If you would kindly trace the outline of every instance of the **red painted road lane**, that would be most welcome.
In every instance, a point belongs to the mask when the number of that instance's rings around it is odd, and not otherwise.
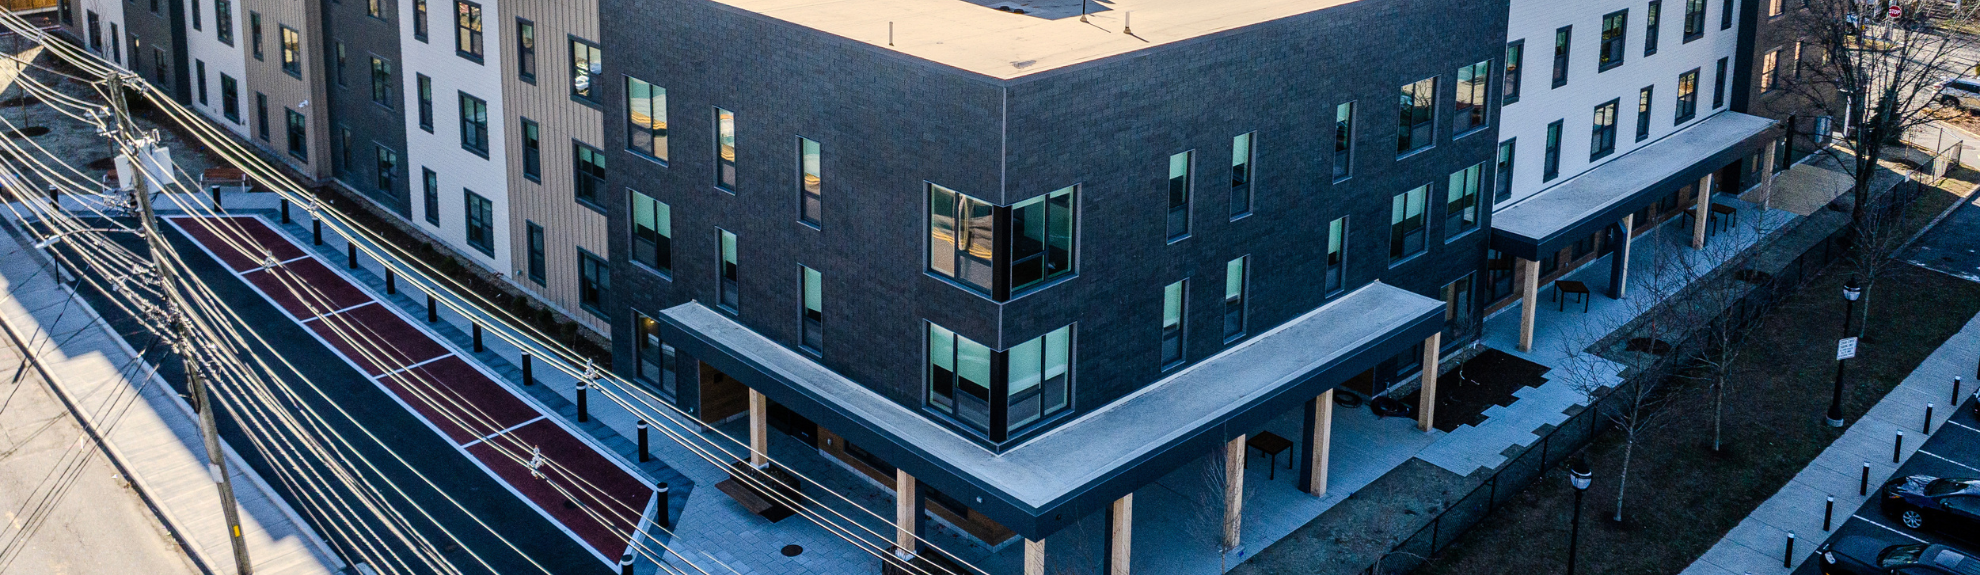
[[[369,375],[376,376],[448,354],[449,350],[430,339],[417,329],[394,314],[383,305],[369,305],[304,324],[311,330],[323,338]],[[346,335],[360,344],[366,353],[359,353],[359,347],[346,339]]]
[[[552,422],[540,420],[467,449],[473,456],[606,558],[616,558],[627,549],[626,535],[633,532],[654,493],[652,488]],[[532,447],[540,449],[543,456],[582,478],[571,477],[569,473],[546,464],[542,470],[546,479],[534,478],[524,462],[530,460]],[[576,496],[576,501],[566,497],[564,491]],[[551,482],[564,490],[558,492]]]
[[[540,413],[476,370],[457,356],[449,357],[402,372],[403,379],[396,377],[381,378],[379,382],[441,430],[459,446],[540,417]]]
[[[179,225],[191,239],[203,245],[220,259],[224,265],[236,272],[242,272],[259,267],[270,254],[278,261],[284,261],[305,255],[303,251],[275,230],[269,228],[257,218],[242,216],[209,218],[172,217],[168,219]],[[245,254],[227,240],[238,243],[251,251]],[[243,231],[248,238],[241,238]]]
[[[275,269],[251,272],[241,276],[297,319],[308,319],[320,314],[347,308],[374,300],[364,291],[352,285],[316,259],[312,258],[283,264]]]

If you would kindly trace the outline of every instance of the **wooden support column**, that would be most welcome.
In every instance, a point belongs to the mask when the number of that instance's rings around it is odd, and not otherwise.
[[[916,537],[916,525],[919,519],[917,512],[917,493],[918,486],[915,478],[903,470],[896,470],[896,525],[897,529],[895,544],[897,549],[911,553],[918,553]]]
[[[1609,294],[1612,299],[1622,300],[1626,294],[1628,268],[1633,238],[1633,222],[1634,214],[1629,214],[1615,226],[1611,241],[1611,273]]]
[[[1441,332],[1433,334],[1424,341],[1418,411],[1418,426],[1420,431],[1430,431],[1434,422],[1440,356]]]
[[[1244,479],[1247,435],[1239,435],[1226,444],[1224,452],[1225,466],[1225,491],[1224,495],[1225,513],[1223,524],[1222,544],[1225,549],[1237,549],[1241,543],[1240,533],[1244,487]]]
[[[1301,489],[1314,496],[1324,496],[1327,492],[1334,390],[1329,390],[1308,404],[1308,447],[1305,458],[1306,472],[1302,474]]]
[[[1026,539],[1024,543],[1024,575],[1046,575],[1044,557],[1045,541]]]
[[[1771,209],[1771,197],[1776,174],[1775,165],[1775,159],[1780,145],[1779,141],[1769,141],[1764,150],[1764,158],[1762,162],[1762,179],[1760,193],[1762,210]]]
[[[1536,310],[1538,303],[1537,298],[1539,275],[1539,267],[1536,261],[1524,259],[1516,259],[1516,273],[1520,274],[1521,306],[1521,318],[1518,350],[1522,352],[1530,352],[1532,348]]]
[[[748,404],[750,443],[752,452],[750,456],[750,465],[760,467],[768,463],[767,452],[768,448],[767,419],[767,398],[753,389],[748,389]]]
[[[1129,575],[1130,569],[1133,494],[1130,493],[1111,503],[1107,511],[1107,547],[1102,575]]]
[[[1709,225],[1712,189],[1714,174],[1708,174],[1700,180],[1696,190],[1696,204],[1694,208],[1694,225],[1692,245],[1693,249],[1703,249]]]

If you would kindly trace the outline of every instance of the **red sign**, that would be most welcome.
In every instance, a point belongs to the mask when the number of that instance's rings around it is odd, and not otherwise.
[[[1902,17],[1903,10],[1901,6],[1894,4],[1888,8],[1888,16],[1893,19]]]

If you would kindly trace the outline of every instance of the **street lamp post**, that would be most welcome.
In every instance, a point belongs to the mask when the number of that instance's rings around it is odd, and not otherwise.
[[[1832,427],[1842,427],[1844,423],[1842,408],[1844,379],[1848,357],[1853,356],[1853,352],[1845,356],[1839,344],[1836,373],[1831,404],[1828,409],[1826,417],[1827,424]],[[1843,287],[1843,296],[1846,302],[1843,332],[1843,340],[1851,340],[1851,326],[1854,304],[1861,296],[1862,289],[1854,276]]]
[[[1570,484],[1574,489],[1574,508],[1572,517],[1567,573],[1571,575],[1575,573],[1577,556],[1579,521],[1581,511],[1583,495],[1592,482],[1592,475],[1583,459],[1577,458],[1570,464],[1569,473]]]

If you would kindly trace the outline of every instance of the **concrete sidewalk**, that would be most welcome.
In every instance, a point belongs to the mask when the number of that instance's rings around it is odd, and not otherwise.
[[[1901,459],[1908,459],[1927,438],[1922,432],[1926,403],[1936,403],[1931,427],[1935,432],[1956,412],[1951,383],[1955,377],[1969,375],[1980,352],[1980,315],[1976,315],[1958,332],[1937,349],[1904,380],[1811,463],[1684,571],[1682,575],[1763,575],[1792,573],[1793,567],[1782,567],[1788,534],[1797,535],[1794,565],[1798,565],[1831,534],[1822,529],[1825,497],[1835,496],[1837,513],[1833,523],[1839,527],[1851,512],[1864,504],[1869,497],[1858,495],[1864,463],[1870,464],[1869,484],[1873,490],[1891,477],[1901,464],[1891,461],[1898,432],[1905,433]],[[1972,391],[1972,381],[1964,391]]]
[[[53,388],[95,438],[197,564],[210,573],[231,572],[234,558],[193,412],[185,402],[111,330],[88,305],[56,280],[40,255],[20,243],[11,233],[0,234],[0,299],[0,322],[16,341],[24,342],[25,352],[47,370]],[[228,447],[227,454],[251,557],[257,574],[337,574],[345,565],[277,494]]]

